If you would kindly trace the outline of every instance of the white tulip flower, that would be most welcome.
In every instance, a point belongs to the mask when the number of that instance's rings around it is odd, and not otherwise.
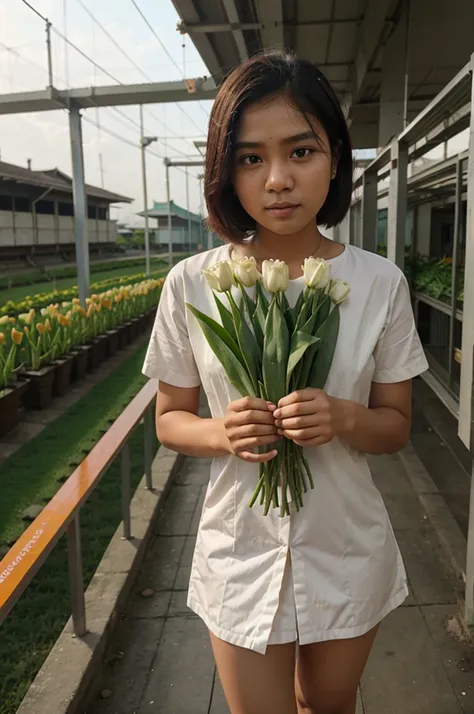
[[[237,259],[232,262],[234,277],[243,284],[247,288],[253,287],[262,277],[258,270],[255,258],[253,256],[240,259]]]
[[[348,283],[342,280],[334,280],[328,293],[330,298],[334,304],[338,305],[345,301],[349,294],[351,289]]]
[[[211,289],[220,292],[226,292],[230,290],[234,283],[232,268],[230,261],[222,261],[213,265],[207,269],[203,269],[202,272],[206,279]]]
[[[330,264],[322,258],[307,257],[302,268],[306,285],[310,288],[317,289],[315,288],[322,289],[326,288],[330,280]]]
[[[266,290],[271,293],[283,292],[287,290],[289,283],[289,269],[287,264],[284,261],[271,259],[263,261],[262,267],[263,283]]]

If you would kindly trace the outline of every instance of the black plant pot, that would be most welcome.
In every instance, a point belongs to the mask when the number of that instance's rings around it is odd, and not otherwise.
[[[84,379],[87,372],[89,358],[90,346],[88,345],[77,346],[71,353],[72,357],[71,381],[78,381]]]
[[[56,365],[49,365],[37,370],[31,370],[23,372],[23,376],[29,380],[29,386],[24,392],[22,400],[24,405],[27,409],[42,410],[49,407],[53,398],[53,387],[56,369]]]
[[[17,425],[19,420],[22,397],[29,385],[29,381],[25,380],[8,385],[6,389],[0,390],[0,437],[12,431]]]
[[[57,397],[64,396],[69,388],[71,380],[71,373],[74,359],[72,355],[67,355],[55,361],[56,368],[53,386],[53,397]]]

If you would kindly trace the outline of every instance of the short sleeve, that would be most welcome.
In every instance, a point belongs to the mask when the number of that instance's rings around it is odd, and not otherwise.
[[[392,383],[404,381],[415,377],[427,370],[429,366],[426,359],[416,327],[411,302],[408,284],[404,275],[401,273],[397,284],[393,290],[391,296],[387,322],[379,339],[374,353],[375,363],[375,372],[372,381],[380,383]]]
[[[172,270],[164,283],[151,336],[142,371],[147,376],[178,387],[189,388],[200,386],[201,382],[189,337],[185,315],[185,306],[182,276]]]

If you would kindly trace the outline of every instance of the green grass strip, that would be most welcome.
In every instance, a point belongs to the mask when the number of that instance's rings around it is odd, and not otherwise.
[[[0,510],[1,540],[9,540],[18,536],[24,528],[21,518],[21,511],[30,504],[43,502],[52,497],[61,485],[56,479],[69,475],[74,468],[71,464],[80,462],[96,442],[111,420],[115,420],[147,380],[140,374],[145,352],[145,346],[93,389],[59,419],[8,459],[0,468],[0,487],[2,494]],[[66,541],[63,537],[1,627],[0,648],[0,714],[14,714],[31,683],[65,624],[70,614],[70,601]],[[109,467],[96,489],[80,512],[85,583],[89,583],[109,542],[121,520],[120,459]],[[144,470],[143,426],[139,424],[130,439],[132,474],[132,490],[136,489]],[[154,452],[158,445],[155,438]]]

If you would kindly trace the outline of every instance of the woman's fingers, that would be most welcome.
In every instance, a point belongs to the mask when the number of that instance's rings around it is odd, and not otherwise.
[[[270,461],[275,458],[277,454],[277,450],[271,450],[273,451],[266,452],[262,454],[254,453],[249,451],[245,451],[238,454],[239,458],[244,461],[251,463],[265,463]]]
[[[270,411],[270,409],[276,410],[276,406],[269,402],[263,399],[252,397],[244,397],[240,399],[233,402],[229,405],[229,410],[237,412],[243,412],[253,410]]]
[[[267,410],[266,411],[260,410],[246,410],[248,411],[235,412],[231,411],[227,413],[224,421],[226,429],[240,427],[245,425],[266,424],[275,426],[275,421],[271,412]]]
[[[275,433],[270,435],[253,437],[234,440],[232,444],[234,452],[238,454],[244,451],[252,451],[261,446],[266,446],[277,443],[282,437]]]

